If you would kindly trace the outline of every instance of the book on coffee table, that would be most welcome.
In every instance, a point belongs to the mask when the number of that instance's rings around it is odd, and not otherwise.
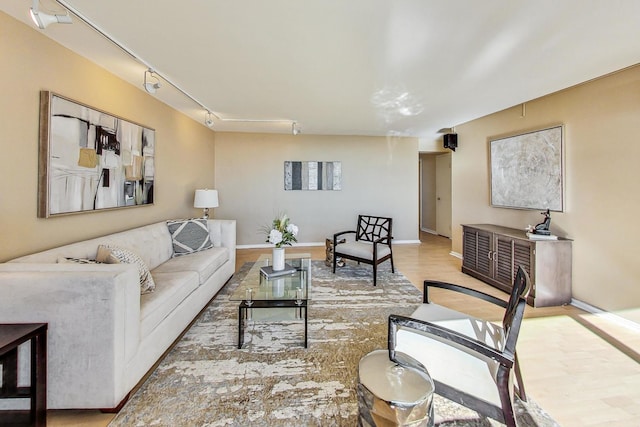
[[[265,266],[260,268],[261,274],[268,279],[292,274],[296,272],[296,268],[286,263],[283,270],[274,271],[272,266]]]

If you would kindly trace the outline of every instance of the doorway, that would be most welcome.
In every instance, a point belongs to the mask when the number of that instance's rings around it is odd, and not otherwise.
[[[419,204],[420,210],[419,216],[420,220],[420,230],[429,233],[451,238],[451,217],[452,213],[451,202],[451,153],[443,153],[420,153],[419,158],[420,184]]]

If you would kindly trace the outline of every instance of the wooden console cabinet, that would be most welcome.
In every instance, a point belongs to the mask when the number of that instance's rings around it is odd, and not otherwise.
[[[529,275],[533,287],[526,302],[534,307],[555,306],[570,303],[572,295],[571,287],[572,279],[572,243],[571,239],[545,240],[532,240],[527,237],[526,231],[489,224],[479,224],[477,225],[463,225],[463,258],[462,271],[508,293],[511,291],[513,281],[518,265],[522,265]]]

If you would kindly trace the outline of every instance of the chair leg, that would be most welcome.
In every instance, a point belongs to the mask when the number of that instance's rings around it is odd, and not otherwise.
[[[377,264],[374,263],[373,266],[373,285],[376,286],[377,282]]]
[[[332,259],[332,273],[335,274],[336,268],[336,257],[337,259],[335,252],[335,245],[334,248]]]
[[[514,369],[518,387],[517,388],[518,395],[520,399],[526,403],[527,399],[524,385],[517,355],[517,354],[518,353],[514,354],[515,364]]]
[[[507,427],[517,427],[513,405],[509,391],[509,370],[501,366],[498,370],[497,377],[497,382],[499,395],[501,403],[504,422]]]
[[[392,273],[395,273],[394,266],[393,257],[392,252],[390,257],[391,265]]]

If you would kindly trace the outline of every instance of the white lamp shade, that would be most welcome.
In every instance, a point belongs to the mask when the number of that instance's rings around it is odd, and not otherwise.
[[[194,204],[194,208],[214,208],[219,206],[218,195],[217,190],[203,189],[197,189],[195,193]]]

